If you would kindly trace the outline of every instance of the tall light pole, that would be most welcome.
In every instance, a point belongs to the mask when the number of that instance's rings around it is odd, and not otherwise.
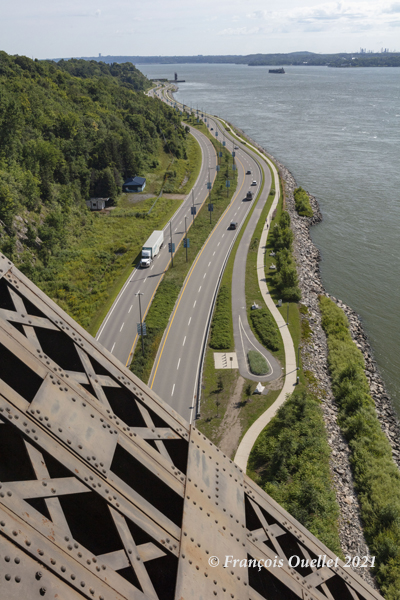
[[[139,297],[139,305],[140,325],[141,338],[142,348],[142,353],[144,356],[144,345],[143,326],[142,319],[141,304],[141,300],[140,296],[145,295],[139,291],[139,292],[135,294],[135,295]]]
[[[185,215],[185,231],[186,247],[186,263],[188,260],[188,252],[187,235],[187,218]]]
[[[171,245],[170,243],[171,251],[171,265],[173,268],[173,253],[172,236],[172,221],[170,221],[170,239]]]

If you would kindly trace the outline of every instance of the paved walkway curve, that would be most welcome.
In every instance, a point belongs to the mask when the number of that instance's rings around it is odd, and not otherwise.
[[[275,165],[265,157],[260,157],[270,165],[274,174],[275,184],[275,196],[266,220],[260,240],[257,258],[257,268],[260,290],[268,308],[276,322],[281,332],[284,348],[286,363],[286,373],[283,387],[278,397],[275,401],[253,424],[247,431],[239,445],[234,460],[244,471],[246,471],[248,459],[251,451],[259,435],[276,413],[282,404],[285,402],[287,395],[294,391],[297,380],[297,373],[296,356],[292,338],[287,325],[283,317],[277,308],[274,301],[271,297],[266,283],[264,265],[264,257],[266,250],[266,243],[273,212],[277,206],[279,198],[279,178]],[[247,146],[256,151],[258,150],[247,143]]]
[[[265,184],[264,192],[258,201],[258,203],[251,216],[237,249],[233,267],[232,280],[232,307],[234,338],[240,374],[247,379],[259,382],[266,382],[278,379],[282,374],[282,369],[280,364],[275,358],[256,338],[248,323],[245,289],[246,266],[251,239],[267,200],[270,187],[270,175],[269,171],[263,175],[267,177]],[[265,376],[256,376],[249,371],[247,357],[248,350],[257,350],[266,360],[270,368],[269,374]]]

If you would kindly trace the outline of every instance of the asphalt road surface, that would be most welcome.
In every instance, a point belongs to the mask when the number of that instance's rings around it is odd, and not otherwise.
[[[148,310],[157,287],[170,261],[170,254],[167,249],[170,241],[170,227],[169,222],[164,228],[164,245],[148,269],[134,269],[128,278],[98,331],[96,339],[124,364],[129,364],[134,346],[137,340],[137,325],[140,321],[139,310],[139,298],[135,295],[140,292],[142,314],[143,318]],[[187,217],[187,226],[192,222],[191,207],[194,203],[197,213],[208,195],[207,185],[210,175],[211,181],[215,179],[217,159],[213,145],[208,138],[195,129],[191,128],[191,132],[200,145],[202,153],[202,163],[200,173],[192,191],[183,202],[172,218],[172,239],[176,249],[185,235],[185,217]]]
[[[237,190],[229,206],[209,237],[196,259],[187,277],[162,341],[149,382],[151,388],[157,393],[185,418],[192,422],[196,415],[199,376],[203,349],[213,301],[224,264],[236,237],[250,209],[252,201],[245,201],[246,193],[250,190],[257,193],[263,177],[268,177],[256,209],[258,218],[268,196],[271,185],[269,168],[261,169],[257,160],[238,143],[230,141],[228,134],[222,130],[212,118],[207,117],[207,123],[214,133],[218,130],[218,139],[226,141],[226,147],[232,152],[237,145],[235,161],[238,169],[238,181]],[[281,376],[280,367],[267,351],[263,348],[263,354],[269,357],[269,362],[273,364],[272,380]],[[238,296],[240,305],[244,307],[244,273],[242,268],[242,280],[234,283],[241,292]],[[259,345],[250,330],[244,309],[242,317],[247,336]],[[251,237],[258,219],[253,216],[245,233],[245,238]],[[239,224],[236,230],[228,230],[231,221],[235,221]],[[248,247],[242,251],[241,243],[237,251],[246,257]],[[257,180],[257,186],[251,186],[253,180]],[[244,363],[247,370],[246,358],[244,354]],[[245,175],[248,170],[251,174]]]

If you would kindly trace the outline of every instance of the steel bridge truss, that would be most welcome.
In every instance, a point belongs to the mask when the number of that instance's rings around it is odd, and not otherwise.
[[[192,427],[118,361],[13,266],[4,256],[0,258],[0,598],[10,600],[40,598],[114,600],[130,599],[173,600],[203,599],[272,600],[369,600],[382,598],[253,482],[197,429]]]

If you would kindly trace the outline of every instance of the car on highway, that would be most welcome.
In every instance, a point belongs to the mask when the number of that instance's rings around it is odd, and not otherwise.
[[[251,186],[257,186],[257,181],[255,180],[253,180],[251,184]]]
[[[234,150],[237,150],[239,148],[236,146],[234,146]]]
[[[251,175],[251,170],[247,170],[246,173],[246,175]]]
[[[228,229],[231,230],[236,230],[238,225],[238,223],[232,221],[229,226]]]
[[[211,126],[211,131],[213,131],[213,128]]]

